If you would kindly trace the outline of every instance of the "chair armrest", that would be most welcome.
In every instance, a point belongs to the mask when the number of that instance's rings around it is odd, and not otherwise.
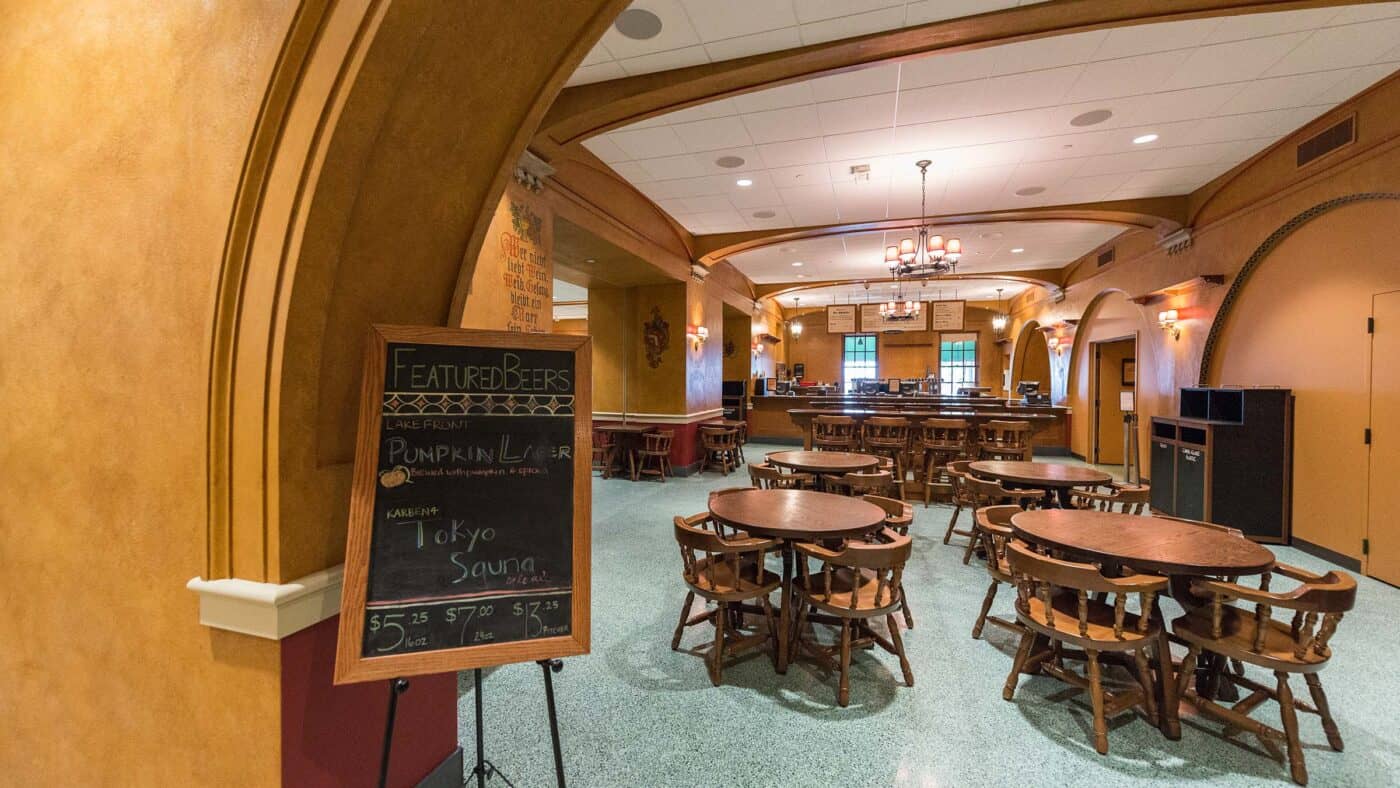
[[[780,543],[775,539],[765,539],[753,537],[732,539],[721,539],[726,553],[737,552],[751,552],[759,550],[771,550],[777,548]]]
[[[1191,591],[1205,595],[1221,595],[1226,597],[1259,604],[1285,606],[1296,597],[1298,589],[1284,593],[1275,593],[1223,581],[1200,578],[1191,580]]]
[[[1297,581],[1302,582],[1320,582],[1325,580],[1325,576],[1316,574],[1295,566],[1285,564],[1276,562],[1271,571]]]
[[[793,543],[793,547],[797,552],[810,557],[825,561],[839,557],[840,553],[820,546],[814,543],[804,542]]]
[[[1159,593],[1167,589],[1169,582],[1169,578],[1157,575],[1138,574],[1132,574],[1127,576],[1115,578],[1106,578],[1119,592],[1150,592]]]
[[[1038,499],[1044,497],[1044,492],[1039,490],[1032,490],[1013,488],[1003,488],[1003,492],[1007,497],[1024,498],[1033,498]]]

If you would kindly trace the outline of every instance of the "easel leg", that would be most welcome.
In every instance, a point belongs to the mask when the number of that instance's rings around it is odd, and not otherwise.
[[[485,788],[486,774],[486,769],[484,753],[483,713],[482,696],[482,670],[478,667],[474,672],[474,688],[476,736],[476,764],[472,774],[476,774],[478,788]]]
[[[382,753],[378,785],[382,788],[386,788],[398,697],[409,687],[409,682],[402,678],[397,678],[390,681],[390,695]]]
[[[552,682],[552,672],[562,671],[563,663],[560,659],[538,661],[543,673],[546,695],[549,723],[552,742],[557,784],[558,788],[566,788],[557,718],[555,699]]]

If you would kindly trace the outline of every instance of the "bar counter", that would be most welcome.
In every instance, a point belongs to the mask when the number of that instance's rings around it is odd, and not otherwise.
[[[987,397],[919,396],[906,397],[858,395],[839,397],[774,396],[752,397],[748,417],[750,438],[786,442],[802,441],[803,445],[810,449],[812,419],[818,415],[848,415],[858,422],[870,416],[897,416],[909,419],[913,427],[926,418],[958,418],[967,420],[975,426],[992,419],[1029,421],[1034,431],[1032,442],[1037,449],[1050,454],[1067,454],[1069,450],[1069,429],[1070,409],[1062,406],[1027,405],[1019,401]]]

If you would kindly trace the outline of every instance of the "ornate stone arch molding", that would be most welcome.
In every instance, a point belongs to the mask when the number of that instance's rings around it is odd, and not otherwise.
[[[214,302],[208,366],[208,552],[204,577],[280,582],[336,564],[343,539],[359,361],[365,325],[373,321],[451,324],[458,318],[480,245],[515,162],[565,81],[627,0],[518,0],[494,8],[492,36],[481,38],[479,12],[455,0],[303,0],[289,30],[256,119],[233,205]],[[474,40],[472,58],[462,55],[462,41]]]
[[[1233,279],[1216,313],[1205,341],[1198,377],[1198,385],[1207,387],[1214,359],[1215,351],[1231,312],[1249,278],[1272,252],[1286,239],[1305,224],[1335,209],[1355,203],[1378,200],[1400,200],[1400,192],[1366,192],[1342,196],[1319,203],[1294,216],[1269,235],[1253,252]]]
[[[1087,337],[1087,329],[1092,326],[1092,321],[1097,317],[1103,302],[1113,295],[1120,295],[1126,300],[1131,299],[1131,295],[1126,291],[1118,288],[1107,288],[1096,293],[1085,307],[1075,328],[1075,337],[1063,373],[1064,387],[1061,392],[1063,398],[1067,399],[1071,396],[1072,384],[1077,382],[1076,369],[1082,366],[1075,363],[1088,350],[1081,347],[1078,335],[1083,330]],[[1052,358],[1052,370],[1056,367]]]

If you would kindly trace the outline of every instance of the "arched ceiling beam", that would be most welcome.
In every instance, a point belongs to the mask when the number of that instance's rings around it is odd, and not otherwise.
[[[983,273],[947,274],[928,281],[933,282],[983,280],[996,280],[1029,285],[1045,289],[1054,301],[1058,302],[1064,298],[1064,292],[1059,283],[1034,275],[1041,272],[989,272]],[[866,279],[832,280],[799,284],[785,283],[755,285],[755,295],[757,299],[771,298],[835,286],[845,286],[867,282],[874,284],[886,284],[893,280],[888,277],[871,277]]]
[[[909,58],[936,51],[959,51],[1090,30],[1148,23],[1351,4],[1355,0],[1081,0],[1052,0],[1040,3],[770,53],[567,88],[556,98],[531,146],[548,159],[559,152],[559,148],[647,118],[729,96],[886,61]]]
[[[1187,205],[1185,195],[983,212],[928,217],[927,221],[933,225],[982,224],[1009,222],[1048,221],[1094,222],[1119,225],[1127,229],[1153,229],[1164,234],[1178,229],[1184,222]],[[694,236],[696,260],[708,267],[735,254],[792,241],[874,231],[914,229],[923,221],[918,217],[911,218],[701,235]]]

